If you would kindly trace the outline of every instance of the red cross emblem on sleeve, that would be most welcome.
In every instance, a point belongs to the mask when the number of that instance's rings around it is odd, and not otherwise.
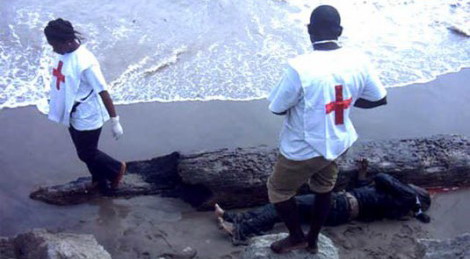
[[[65,83],[65,77],[62,73],[61,70],[62,70],[63,62],[61,61],[59,61],[57,69],[55,67],[53,70],[53,76],[57,77],[56,78],[56,86],[57,90],[60,90],[60,83],[63,82]]]
[[[344,124],[344,110],[349,108],[351,104],[352,100],[352,98],[346,99],[348,100],[343,100],[343,86],[341,85],[336,85],[335,88],[335,94],[336,100],[327,104],[326,105],[326,114],[328,114],[334,111],[335,119],[335,125],[339,125]]]

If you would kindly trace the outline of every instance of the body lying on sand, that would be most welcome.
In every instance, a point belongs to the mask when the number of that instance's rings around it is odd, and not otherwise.
[[[423,188],[410,184],[405,184],[390,175],[382,173],[375,175],[372,182],[367,181],[367,160],[363,159],[360,163],[360,167],[356,187],[350,191],[334,193],[331,208],[325,226],[336,226],[355,220],[368,222],[383,219],[402,220],[408,218],[415,218],[424,223],[429,223],[431,218],[423,212],[428,210],[431,204],[430,194]],[[240,213],[223,210],[217,203],[214,210],[220,229],[229,234],[234,245],[245,245],[252,236],[261,235],[267,231],[272,230],[275,224],[281,222],[273,205],[269,204]],[[303,222],[308,222],[316,194],[304,194],[295,197],[300,213]]]

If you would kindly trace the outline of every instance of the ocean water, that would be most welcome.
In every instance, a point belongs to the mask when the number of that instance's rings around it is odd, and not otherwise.
[[[60,17],[71,21],[84,38],[84,42],[98,58],[116,104],[125,104],[154,101],[167,102],[190,100],[249,100],[265,98],[280,77],[287,58],[311,50],[305,27],[312,9],[320,4],[330,4],[338,8],[342,16],[343,34],[341,45],[361,49],[370,57],[386,87],[395,87],[432,80],[438,75],[457,71],[470,65],[470,49],[469,38],[454,32],[448,28],[457,28],[462,31],[470,32],[470,0],[338,0],[334,1],[288,0],[131,0],[124,1],[104,0],[60,0],[1,0],[0,5],[1,16],[0,47],[0,109],[40,104],[47,96],[51,74],[51,64],[54,54],[43,36],[43,29],[49,20]]]

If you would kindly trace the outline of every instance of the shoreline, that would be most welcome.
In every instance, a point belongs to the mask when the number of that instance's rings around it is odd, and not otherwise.
[[[263,100],[268,97],[259,97],[240,99],[229,99],[231,98],[224,99],[216,97],[210,97],[206,99],[186,99],[170,100],[158,99],[146,100],[128,103],[114,102],[115,105],[119,107],[124,107],[130,105],[136,105],[150,103],[173,103],[196,102],[212,102],[216,101],[225,102],[249,102]],[[417,85],[421,85],[431,83],[440,77],[444,77],[453,74],[457,74],[466,70],[470,70],[470,67],[463,67],[463,66],[457,69],[450,70],[441,74],[433,75],[431,79],[416,80],[415,82],[405,83],[395,85],[386,88],[387,90],[392,89],[407,87]],[[37,101],[33,103],[20,104],[12,107],[8,106],[4,107],[0,107],[0,111],[5,110],[13,110],[19,108],[36,107]]]
[[[226,102],[247,102],[263,100],[268,97],[257,97],[241,99],[232,99],[228,98],[226,99],[220,98],[216,96],[213,96],[206,99],[179,99],[173,100],[157,99],[145,100],[137,101],[129,103],[122,103],[118,101],[114,102],[115,106],[122,107],[129,105],[136,105],[150,103],[172,103],[195,102],[211,102],[215,101]],[[408,83],[403,83],[387,87],[387,89],[392,89],[406,87],[414,85],[422,84],[426,84],[434,81],[440,77],[462,72],[462,71],[470,69],[470,67],[465,67],[463,66],[457,69],[450,70],[441,74],[434,75],[429,79],[416,80],[416,81]],[[16,106],[6,106],[4,107],[0,106],[0,112],[3,108],[3,110],[32,107],[36,107],[37,101],[33,103],[31,102],[19,104]]]
[[[159,233],[177,246],[189,245],[206,255],[225,255],[238,252],[240,248],[232,247],[227,238],[218,231],[211,213],[200,213],[178,200],[155,197],[140,197],[132,199],[103,200],[76,206],[56,207],[32,200],[27,196],[37,186],[60,184],[87,174],[85,165],[78,160],[66,128],[49,121],[33,106],[0,110],[0,134],[1,138],[0,155],[0,216],[0,236],[11,236],[36,227],[42,227],[94,234],[99,242],[116,258],[125,258],[132,255],[132,248],[141,249],[154,244],[153,252],[157,249],[169,249],[162,238],[145,239],[142,235]],[[125,134],[119,142],[112,139],[109,125],[104,126],[99,148],[117,159],[129,161],[143,160],[177,151],[184,153],[193,153],[224,148],[249,147],[261,145],[276,146],[283,117],[270,114],[266,100],[250,101],[200,101],[161,103],[143,103],[117,106]],[[459,72],[441,76],[432,82],[388,89],[388,106],[370,110],[353,110],[352,117],[361,140],[419,137],[441,134],[461,134],[470,137],[470,92],[466,87],[470,79],[470,68]],[[447,200],[442,198],[436,210],[437,223],[450,221],[453,230],[445,232],[450,235],[454,231],[470,231],[470,226],[463,221],[470,210],[468,202],[459,210],[452,206],[461,206],[468,191],[458,194],[444,194]],[[436,226],[436,231],[428,231],[430,236],[437,235],[446,229]],[[383,227],[380,222],[371,227],[378,231]],[[453,213],[445,213],[449,208]]]

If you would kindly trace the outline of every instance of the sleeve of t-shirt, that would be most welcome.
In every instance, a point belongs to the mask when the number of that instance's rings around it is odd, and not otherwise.
[[[369,101],[378,101],[384,98],[387,94],[385,88],[381,82],[375,70],[370,66],[366,66],[365,77],[365,85],[361,94],[359,97],[365,99]]]
[[[107,90],[107,85],[99,65],[93,65],[84,71],[83,73],[85,77],[87,82],[91,85],[94,91],[98,94],[103,91]]]
[[[286,111],[298,103],[302,93],[301,88],[302,90],[300,79],[297,73],[292,67],[288,66],[285,71],[283,77],[277,85],[271,92],[268,98],[270,102],[269,108],[271,112],[276,113],[282,113]]]

